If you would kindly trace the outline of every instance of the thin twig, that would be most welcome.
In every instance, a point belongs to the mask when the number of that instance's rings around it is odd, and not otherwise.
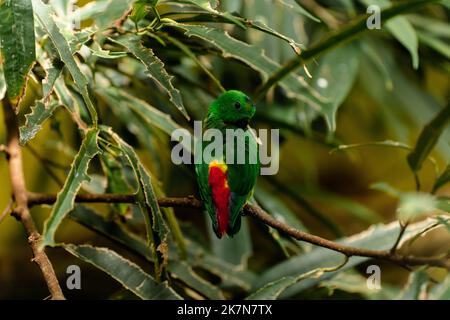
[[[28,236],[28,241],[33,253],[33,257],[32,261],[36,262],[40,269],[46,282],[53,299],[65,299],[60,287],[53,267],[44,250],[39,250],[38,246],[41,236],[38,232],[29,210],[24,174],[23,170],[22,151],[19,142],[19,131],[17,117],[11,104],[8,98],[3,99],[4,118],[7,134],[7,146],[9,153],[8,157],[11,186],[16,206],[14,211],[14,215],[23,225]]]
[[[13,199],[10,199],[10,200],[6,207],[0,216],[0,224],[1,224],[3,220],[7,215],[9,213],[13,210],[12,209],[14,203]]]
[[[388,250],[375,250],[352,247],[328,240],[315,235],[300,231],[271,217],[269,214],[259,207],[248,204],[244,208],[244,214],[251,216],[257,220],[273,228],[298,240],[303,241],[344,254],[347,257],[358,256],[384,260],[389,261],[404,266],[429,265],[450,269],[450,261],[447,257],[443,258],[439,257],[420,257],[404,255],[392,253]],[[135,195],[105,194],[78,194],[75,200],[76,202],[97,203],[136,203],[138,200]],[[158,202],[161,207],[187,207],[200,209],[203,208],[203,203],[193,197],[179,198],[166,198],[159,198]],[[28,193],[29,206],[45,204],[53,204],[56,200],[56,195]]]
[[[399,221],[400,230],[397,238],[395,242],[390,251],[393,255],[395,253],[399,244],[400,243],[403,236],[406,230],[409,223],[410,222],[401,223],[403,222]]]

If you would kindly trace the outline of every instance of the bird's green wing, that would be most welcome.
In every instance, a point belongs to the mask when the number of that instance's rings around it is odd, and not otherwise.
[[[228,164],[228,183],[231,191],[230,208],[230,221],[229,226],[234,235],[239,230],[241,211],[246,202],[251,198],[256,182],[257,177],[260,171],[260,167],[258,151],[258,144],[252,135],[248,133],[248,137],[245,141],[245,147],[243,150],[239,150],[236,152],[245,152],[246,160],[244,164]],[[248,161],[253,157],[255,164]]]
[[[210,188],[208,179],[209,177],[209,163],[201,163],[195,165],[196,174],[197,176],[197,180],[199,187],[200,195],[204,202],[205,208],[211,219],[214,230],[218,229],[217,228],[217,222],[213,200],[211,192],[211,188]]]

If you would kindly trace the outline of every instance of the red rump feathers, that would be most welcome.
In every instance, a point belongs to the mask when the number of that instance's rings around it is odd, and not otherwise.
[[[213,200],[215,205],[216,210],[217,228],[216,233],[219,238],[227,232],[229,219],[229,213],[230,191],[227,180],[227,168],[226,164],[220,163],[215,161],[210,164],[209,169],[209,174],[208,181],[211,188]]]

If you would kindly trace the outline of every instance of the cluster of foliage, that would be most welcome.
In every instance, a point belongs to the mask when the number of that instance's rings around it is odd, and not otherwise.
[[[24,118],[20,131],[20,144],[28,146],[44,126],[49,124],[63,142],[68,130],[80,140],[78,152],[65,143],[47,145],[46,154],[74,154],[73,158],[43,231],[42,247],[56,246],[97,267],[119,282],[135,297],[150,299],[209,298],[286,298],[328,295],[335,289],[369,298],[420,298],[426,289],[431,298],[449,298],[450,278],[430,289],[426,269],[414,271],[405,289],[387,287],[380,291],[369,291],[364,277],[353,269],[369,259],[364,257],[353,257],[337,270],[329,269],[342,263],[342,254],[293,240],[262,224],[253,236],[246,218],[241,231],[235,238],[218,240],[208,229],[209,242],[205,242],[203,221],[196,223],[180,222],[172,208],[160,208],[157,200],[179,183],[178,195],[188,187],[173,176],[183,171],[190,185],[195,185],[192,167],[175,168],[170,162],[170,134],[177,128],[191,128],[192,121],[204,118],[209,102],[226,89],[239,89],[257,100],[258,109],[254,125],[258,128],[280,128],[283,142],[293,135],[331,149],[343,150],[368,145],[406,149],[408,162],[417,182],[417,191],[401,192],[384,182],[373,187],[398,198],[398,218],[409,222],[432,213],[439,214],[409,225],[403,235],[401,244],[415,241],[420,235],[443,226],[450,230],[448,222],[449,199],[434,194],[450,180],[450,166],[439,172],[430,192],[420,192],[420,171],[424,162],[450,161],[449,105],[443,109],[448,95],[438,99],[416,84],[410,75],[412,69],[418,70],[423,57],[443,71],[446,78],[450,72],[448,1],[409,1],[392,4],[390,0],[297,1],[293,0],[210,0],[112,0],[78,1],[76,8],[72,0],[1,0],[0,5],[0,33],[2,56],[0,70],[0,98],[7,96]],[[392,131],[392,140],[361,144],[344,145],[345,138],[338,135],[337,112],[355,86],[380,108],[379,125]],[[302,231],[308,228],[276,192],[291,194],[295,201],[336,236],[342,236],[337,225],[313,207],[286,181],[264,176],[258,184],[254,201],[278,219]],[[373,249],[390,249],[400,232],[398,222],[384,225],[377,214],[359,204],[329,195],[319,194],[327,201],[346,208],[352,218],[371,225],[367,231],[340,240],[351,246]],[[142,266],[111,249],[86,244],[76,245],[55,241],[55,234],[64,219],[71,219],[116,242],[148,262]],[[79,190],[96,193],[137,194],[138,204],[113,204],[100,208],[74,203]],[[248,261],[262,234],[279,252],[276,265],[261,258],[252,269]],[[371,4],[379,5],[390,19],[381,30],[367,31],[365,21],[366,7]],[[407,123],[417,127],[430,120],[414,147],[400,141],[409,141],[414,132]],[[275,86],[266,93],[263,85],[267,79],[274,80]],[[62,117],[73,121],[63,129],[60,124]],[[400,15],[411,9],[420,10],[421,14]],[[171,189],[160,181],[174,179]],[[438,160],[429,157],[436,145]],[[396,61],[408,61],[406,68]],[[328,288],[327,293],[313,288]],[[290,71],[284,77],[280,70]]]

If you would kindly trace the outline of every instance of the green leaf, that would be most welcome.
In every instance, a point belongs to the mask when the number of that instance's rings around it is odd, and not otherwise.
[[[418,34],[420,42],[426,45],[444,56],[445,58],[450,59],[450,46],[448,43],[443,41],[438,38],[431,35],[425,32],[419,32]]]
[[[122,58],[127,56],[126,52],[112,52],[108,50],[103,50],[102,48],[98,48],[94,49],[90,47],[91,48],[89,48],[94,56],[99,57],[105,59],[117,59]]]
[[[427,274],[426,269],[422,268],[421,270],[415,271],[411,273],[407,283],[399,297],[400,300],[419,300],[425,298],[427,286],[429,281],[429,278]]]
[[[274,300],[278,298],[284,290],[293,285],[297,282],[295,277],[284,277],[274,281],[267,284],[252,294],[245,298],[247,300]]]
[[[51,214],[45,223],[41,248],[49,245],[51,246],[55,245],[54,235],[57,229],[64,218],[74,207],[75,197],[84,181],[88,181],[87,169],[91,160],[99,151],[97,144],[98,130],[92,129],[86,133],[79,151],[73,162],[65,183],[63,187],[57,196],[56,202],[53,206]]]
[[[339,264],[342,260],[342,254],[323,248],[317,248],[308,253],[293,257],[270,268],[263,273],[254,283],[254,288],[258,288],[283,277],[294,277],[315,269]],[[399,230],[399,223],[396,221],[386,225],[379,224],[371,226],[368,230],[350,237],[339,240],[338,242],[355,247],[370,249],[385,250],[390,249],[397,239]],[[366,257],[351,257],[345,266],[336,271],[328,272],[316,279],[306,279],[288,288],[280,297],[285,298],[290,297],[321,282],[326,279],[330,279],[338,273],[349,269],[370,259]],[[425,228],[435,224],[435,219],[426,219],[426,220],[409,225],[404,234],[400,246],[411,238],[418,232]]]
[[[323,273],[327,271],[327,268],[318,268],[305,273],[295,277],[290,276],[282,278],[273,282],[267,284],[263,287],[259,289],[247,297],[246,296],[246,300],[274,300],[278,298],[286,289],[303,280],[309,278],[317,278],[324,274]]]
[[[113,132],[111,128],[107,128],[102,131],[106,133],[116,142],[128,160],[133,169],[134,173],[139,184],[139,188],[137,194],[139,201],[138,201],[141,212],[144,218],[146,227],[148,244],[154,254],[156,266],[155,267],[158,280],[168,260],[168,228],[160,210],[155,192],[152,183],[152,179],[140,161],[133,148]],[[151,219],[150,219],[148,210],[151,210]]]
[[[89,245],[77,245],[68,244],[63,246],[65,250],[82,260],[91,264],[103,271],[119,282],[126,288],[142,299],[151,300],[180,300],[181,298],[178,294],[165,283],[159,283],[137,265],[121,256],[112,250],[105,248],[94,247]]]
[[[281,3],[290,9],[301,15],[302,15],[316,22],[321,23],[321,20],[304,8],[302,6],[299,1],[289,0],[276,0]]]
[[[436,37],[450,38],[450,29],[449,24],[445,22],[437,19],[428,17],[423,15],[415,14],[409,14],[407,17],[412,24],[422,29],[426,30],[426,32],[431,34]]]
[[[136,1],[133,5],[133,9],[129,17],[132,21],[136,24],[140,21],[145,18],[145,17],[149,11],[149,5],[153,5],[152,6],[156,5],[156,3],[148,3],[151,1],[147,1],[143,0],[144,1]]]
[[[311,85],[323,96],[327,98],[327,103],[320,103],[320,111],[324,116],[330,130],[335,132],[336,126],[336,115],[338,108],[344,101],[353,86],[358,71],[359,63],[359,50],[355,45],[351,44],[346,46],[337,48],[327,54],[320,60],[318,69],[312,73],[314,83]]]
[[[195,36],[220,49],[223,57],[235,59],[244,63],[253,69],[259,72],[264,79],[279,69],[280,65],[271,59],[267,57],[262,49],[256,46],[245,43],[232,37],[225,31],[204,26],[198,25],[192,25],[176,23],[172,23],[171,26],[184,30],[187,37]],[[287,91],[288,96],[298,99],[318,108],[320,108],[320,103],[327,101],[317,93],[314,89],[310,87],[304,79],[294,73],[291,73],[280,81],[280,86]]]
[[[27,76],[35,60],[35,41],[33,11],[30,0],[3,0],[0,4],[0,46],[3,58],[3,70],[7,88],[8,96],[14,106],[18,105],[25,90]]]
[[[409,52],[412,58],[412,62],[414,69],[417,69],[419,65],[418,44],[418,38],[415,30],[408,20],[404,17],[396,17],[386,22],[386,27],[389,31]],[[391,6],[391,1],[387,0],[359,0],[367,6],[372,5],[377,5],[384,9]]]
[[[229,264],[206,252],[193,242],[189,242],[187,247],[189,252],[189,262],[179,261],[178,257],[174,256],[175,251],[169,250],[169,260],[168,269],[172,276],[179,279],[197,291],[209,298],[214,299],[223,299],[223,295],[219,289],[197,275],[192,267],[200,267],[211,272],[219,277],[223,280],[225,285],[237,285],[248,290],[250,286],[248,278],[250,277],[247,271],[240,270]],[[70,213],[70,218],[99,233],[126,246],[128,248],[137,253],[149,261],[153,261],[153,257],[149,251],[145,241],[135,235],[130,233],[114,221],[108,221],[103,217],[91,208],[79,205]]]
[[[26,122],[24,126],[20,127],[20,144],[25,145],[29,141],[35,137],[37,133],[41,130],[43,124],[47,119],[51,117],[54,111],[60,104],[56,101],[52,100],[47,105],[40,101],[36,102],[35,106],[31,108],[31,112],[25,116]]]
[[[143,46],[139,37],[135,36],[124,36],[117,39],[110,39],[114,42],[123,46],[132,54],[144,64],[147,70],[147,75],[157,83],[162,89],[166,91],[170,98],[170,100],[176,108],[181,111],[184,116],[189,120],[189,116],[183,104],[181,95],[178,89],[173,86],[173,77],[168,74],[164,67],[164,65],[160,59],[154,54],[152,50]]]
[[[416,145],[414,149],[408,156],[408,162],[411,169],[415,172],[421,169],[422,165],[424,161],[428,156],[436,144],[444,131],[447,127],[450,120],[450,102],[446,107],[441,110],[423,129],[417,141]]]
[[[54,21],[52,15],[53,13],[51,7],[41,2],[41,0],[32,0],[34,12],[39,22],[49,36],[52,42],[58,51],[60,58],[64,63],[74,80],[78,90],[82,97],[90,113],[94,125],[97,125],[97,113],[93,104],[89,96],[87,79],[81,71],[77,63],[72,54],[71,48],[66,39],[62,34],[56,23]]]
[[[391,33],[409,52],[411,56],[412,60],[412,64],[414,69],[418,69],[419,65],[418,42],[418,38],[416,33],[414,29],[407,19],[403,17],[396,17],[386,23],[386,27]]]

